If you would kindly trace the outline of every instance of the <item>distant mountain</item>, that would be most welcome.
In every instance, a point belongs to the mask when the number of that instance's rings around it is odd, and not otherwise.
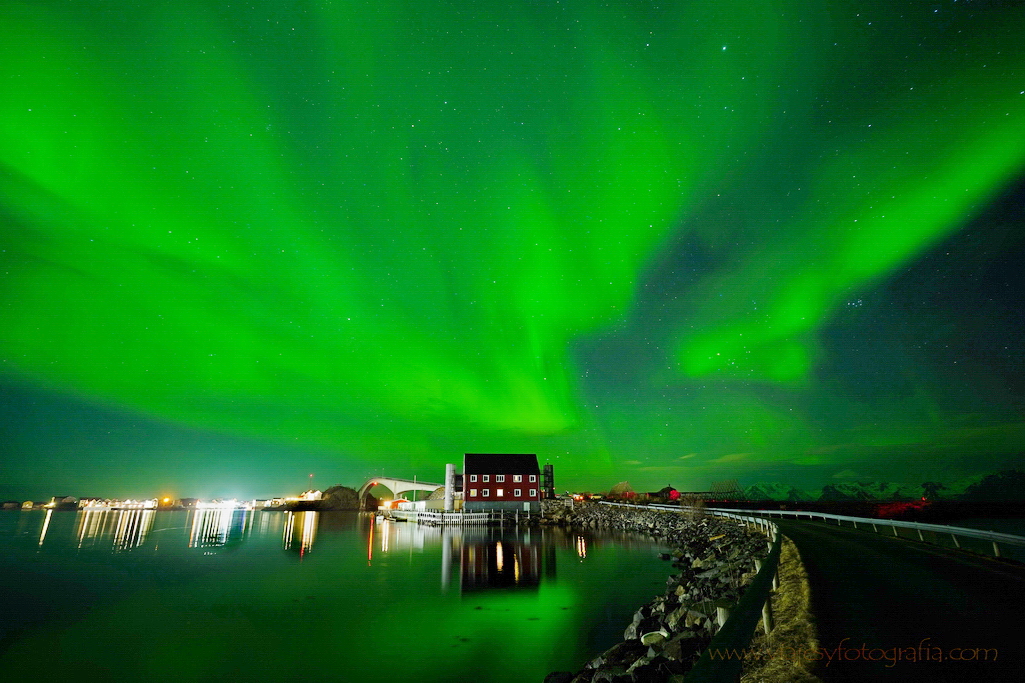
[[[826,485],[819,491],[807,491],[787,484],[775,483],[758,483],[741,489],[747,500],[798,501],[873,501],[916,500],[927,494],[931,500],[1025,500],[1025,474],[1020,470],[1008,470],[998,473],[976,475],[948,483],[934,480],[917,484],[890,482],[871,482],[841,483]]]
[[[961,479],[946,485],[946,488],[939,492],[941,498],[954,498],[959,497],[965,493],[970,487],[977,484],[991,475],[987,474],[979,474],[973,476]]]
[[[1021,470],[1005,470],[987,476],[967,488],[962,496],[962,500],[979,501],[1006,501],[1025,502],[1025,473]]]
[[[790,485],[777,483],[759,483],[742,489],[746,499],[754,501],[761,500],[786,501],[812,501],[817,498],[810,493]]]
[[[844,483],[827,485],[823,487],[817,500],[824,501],[835,501],[902,500],[920,498],[924,492],[921,486],[887,482],[863,482],[861,483]]]

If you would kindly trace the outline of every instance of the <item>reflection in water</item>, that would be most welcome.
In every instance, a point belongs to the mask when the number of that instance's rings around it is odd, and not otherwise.
[[[540,585],[542,573],[542,547],[539,533],[530,533],[497,535],[492,538],[478,532],[463,538],[460,555],[461,577],[461,588],[463,592],[494,588],[535,588]],[[548,567],[547,576],[553,575],[553,567]]]
[[[463,591],[490,587],[537,586],[543,577],[555,577],[555,547],[571,549],[582,563],[600,540],[586,533],[570,533],[557,529],[528,529],[421,525],[413,523],[376,519],[371,515],[305,511],[280,513],[222,508],[208,508],[185,512],[164,512],[145,509],[128,510],[106,509],[80,510],[75,517],[75,525],[69,528],[53,521],[54,510],[47,510],[38,527],[38,546],[54,542],[54,536],[74,528],[74,535],[56,542],[69,542],[81,549],[106,547],[118,551],[136,549],[159,538],[169,541],[174,537],[156,533],[182,528],[181,543],[189,548],[204,549],[209,554],[212,548],[243,543],[250,539],[278,534],[284,551],[296,551],[300,559],[312,550],[320,535],[346,533],[359,529],[366,544],[366,560],[369,567],[377,554],[407,553],[411,555],[440,550],[440,583],[444,590],[457,578]],[[624,538],[621,543],[645,542]]]
[[[450,581],[452,557],[452,528],[449,526],[445,526],[442,535],[442,587],[443,591],[447,591]]]
[[[458,557],[460,585],[462,592],[490,588],[536,588],[541,582],[541,577],[555,578],[555,543],[544,543],[545,530],[466,528],[455,526],[431,526],[397,522],[389,520],[376,522],[371,518],[367,534],[368,544],[367,554],[368,564],[372,561],[375,549],[382,553],[401,551],[423,551],[426,547],[441,545],[441,587],[446,589],[451,581],[454,561]],[[575,539],[580,548],[586,549],[583,539]]]
[[[77,547],[81,548],[95,545],[99,539],[109,537],[114,550],[128,550],[141,546],[145,541],[152,527],[156,512],[150,509],[115,510],[101,509],[80,511],[77,522]]]
[[[109,510],[95,511],[88,510],[80,512],[77,525],[78,548],[86,547],[87,541],[91,542],[87,545],[93,545],[96,539],[100,537],[104,532],[105,523],[109,518]]]
[[[651,575],[664,580],[664,565],[654,560],[651,546],[629,553],[600,536],[557,529],[429,527],[375,520],[373,515],[341,512],[233,512],[213,509],[190,511],[96,510],[46,515],[46,510],[0,514],[0,555],[16,570],[3,575],[0,613],[16,615],[19,630],[3,643],[0,664],[5,680],[28,679],[42,662],[52,670],[113,672],[123,682],[155,679],[256,681],[316,678],[337,681],[338,662],[344,662],[347,680],[380,679],[380,653],[386,651],[391,671],[418,671],[422,681],[460,680],[539,681],[548,670],[565,669],[621,639],[623,627],[651,588],[630,592],[628,585],[609,592],[607,582],[621,580],[627,567],[637,582],[649,585]],[[402,639],[401,647],[382,646],[380,633],[394,633],[397,622],[416,637]],[[578,566],[577,535],[587,539],[587,564]],[[515,662],[516,672],[504,676],[491,662]],[[299,628],[276,628],[281,623],[298,624]],[[536,661],[549,668],[537,675]],[[550,579],[557,565],[562,575]]]
[[[283,533],[283,547],[287,550],[292,549],[296,539],[298,543],[298,549],[301,557],[311,550],[316,538],[319,512],[313,511],[302,511],[293,513],[287,512]]]
[[[193,513],[189,547],[205,547],[224,546],[233,535],[241,535],[248,525],[249,512],[223,508],[197,510]],[[234,521],[238,512],[238,523]]]
[[[53,511],[52,509],[48,509],[41,529],[38,544],[40,546],[42,546],[47,532]]]
[[[376,526],[375,520],[372,518],[369,525],[367,559],[367,565],[370,566],[372,565],[375,530]]]
[[[249,528],[249,535],[253,534],[255,529],[255,535],[262,536],[269,534],[273,523],[279,521],[280,518],[275,514],[268,513],[252,514],[251,517],[252,521]]]
[[[163,512],[151,509],[116,509],[95,507],[81,510],[75,515],[74,536],[69,540],[79,549],[105,547],[108,540],[113,551],[123,551],[138,548],[149,542],[155,521],[159,515],[189,514],[186,526],[165,527],[156,531],[172,529],[188,529],[188,548],[207,548],[244,540],[248,537],[276,532],[278,516],[266,513],[261,514],[237,509],[204,509],[187,513]],[[62,524],[51,524],[54,510],[47,509],[39,531],[38,546],[42,546],[52,525],[55,529],[68,529]],[[58,518],[66,514],[58,512]]]
[[[140,510],[118,510],[113,537],[113,547],[118,550],[128,550],[142,545],[153,523],[155,512],[151,509],[144,509]]]

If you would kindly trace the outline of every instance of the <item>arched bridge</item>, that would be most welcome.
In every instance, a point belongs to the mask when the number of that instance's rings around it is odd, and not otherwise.
[[[388,488],[397,497],[403,493],[416,490],[423,491],[434,491],[444,484],[433,483],[406,479],[386,477],[375,477],[370,479],[358,489],[358,499],[361,505],[365,497],[374,485],[380,485]]]

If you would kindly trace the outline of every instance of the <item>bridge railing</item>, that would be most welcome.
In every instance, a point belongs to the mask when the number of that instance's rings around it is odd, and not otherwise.
[[[880,532],[880,527],[889,528],[895,537],[899,535],[896,529],[900,528],[916,530],[919,541],[925,541],[921,531],[928,531],[938,534],[949,535],[957,548],[961,548],[959,538],[971,538],[991,541],[994,556],[1001,557],[999,543],[1025,547],[1025,537],[1005,533],[945,525],[897,520],[867,518],[808,511],[754,510],[746,510],[723,508],[705,508],[709,512],[716,511],[773,517],[773,516],[815,519],[835,521],[839,527],[845,522],[850,522],[854,528],[872,527],[874,531]],[[657,507],[668,509],[679,509],[673,506],[657,505]]]

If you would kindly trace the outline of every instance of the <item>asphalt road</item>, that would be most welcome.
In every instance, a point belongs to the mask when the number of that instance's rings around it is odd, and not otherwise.
[[[821,649],[815,674],[827,683],[854,681],[965,681],[969,683],[1025,681],[1025,567],[865,531],[837,527],[820,522],[773,520],[797,545],[808,574]]]

